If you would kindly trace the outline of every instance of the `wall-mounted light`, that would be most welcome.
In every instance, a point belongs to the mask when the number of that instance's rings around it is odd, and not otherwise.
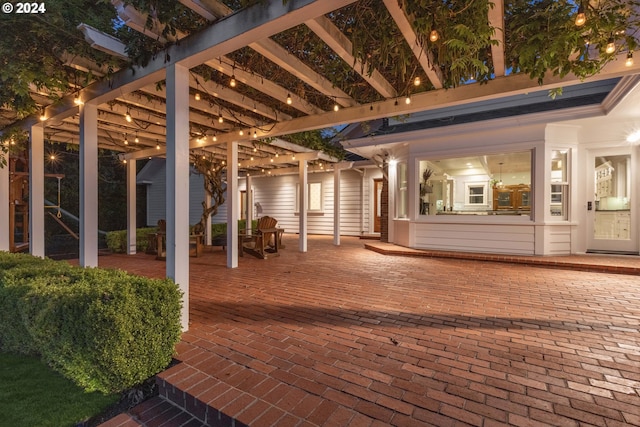
[[[628,135],[626,139],[627,142],[635,144],[635,143],[640,142],[640,130],[636,130]]]

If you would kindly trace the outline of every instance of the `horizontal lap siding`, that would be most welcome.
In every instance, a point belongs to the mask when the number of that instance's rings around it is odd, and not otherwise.
[[[419,223],[414,226],[416,231],[415,240],[415,248],[474,252],[520,254],[525,255],[533,255],[535,250],[534,226],[529,224],[525,225],[462,224],[433,223]]]
[[[254,179],[252,184],[254,189],[254,201],[259,202],[262,207],[262,212],[259,216],[270,215],[278,220],[278,226],[284,228],[286,233],[297,233],[299,229],[299,216],[296,211],[296,195],[298,180],[297,174],[277,177]],[[360,202],[360,175],[352,171],[343,171],[341,175],[341,235],[360,235]],[[334,173],[317,173],[308,175],[308,183],[322,182],[322,197],[323,209],[321,213],[309,212],[307,218],[307,228],[309,234],[322,234],[329,235],[333,234],[334,186]]]
[[[569,225],[547,225],[545,228],[545,255],[566,255],[571,254],[571,233],[572,227]]]

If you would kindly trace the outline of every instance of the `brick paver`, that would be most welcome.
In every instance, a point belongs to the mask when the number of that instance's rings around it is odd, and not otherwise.
[[[391,256],[364,249],[362,240],[342,237],[342,246],[335,247],[330,237],[310,237],[307,254],[297,252],[297,236],[285,236],[286,249],[275,259],[240,258],[238,269],[225,268],[226,254],[216,247],[190,263],[191,325],[178,347],[177,359],[183,362],[158,376],[166,387],[162,395],[184,402],[203,423],[222,426],[236,418],[236,425],[266,426],[417,425],[455,426],[540,425],[640,425],[640,276],[543,268],[517,264],[453,259]],[[100,257],[100,267],[115,267],[150,276],[164,276],[164,263],[142,253],[131,257],[116,255]],[[637,256],[624,259],[625,268],[640,268]],[[214,405],[208,409],[193,398]],[[178,383],[188,390],[173,390]],[[145,419],[153,419],[146,409]]]

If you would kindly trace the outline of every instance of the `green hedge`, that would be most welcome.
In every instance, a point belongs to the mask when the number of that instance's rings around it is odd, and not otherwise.
[[[118,253],[125,253],[127,248],[127,230],[119,230],[117,231],[111,231],[106,233],[106,243],[111,252]],[[146,228],[138,228],[136,231],[136,248],[138,252],[144,252],[147,250],[149,234],[156,233],[159,229],[156,227],[148,227]]]
[[[123,271],[76,267],[63,262],[37,258],[29,255],[0,252],[0,351],[40,356],[46,363],[88,391],[118,392],[138,384],[161,371],[170,363],[181,332],[180,318],[181,294],[177,286],[169,280],[150,279],[131,275]]]
[[[107,233],[106,238],[107,245],[110,251],[116,253],[125,253],[127,245],[127,230],[119,230],[117,231],[111,231]],[[158,229],[157,227],[151,227],[147,228],[138,228],[136,234],[136,250],[139,252],[146,252],[148,243],[148,238],[149,234],[156,233]],[[226,235],[227,231],[227,223],[218,223],[216,224],[212,224],[212,236]],[[238,229],[241,230],[245,229],[246,220],[238,220]],[[257,220],[253,220],[252,222],[254,230],[257,226]]]

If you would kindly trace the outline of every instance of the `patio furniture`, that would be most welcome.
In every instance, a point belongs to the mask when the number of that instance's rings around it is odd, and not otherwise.
[[[166,221],[162,219],[158,221],[158,232],[150,235],[150,242],[153,238],[155,246],[156,259],[161,260],[166,260]],[[189,234],[189,256],[199,257],[204,253],[204,233],[198,233],[199,229],[195,229],[192,233]]]
[[[245,252],[262,259],[279,256],[279,251],[282,235],[285,229],[276,228],[277,223],[277,219],[267,216],[260,218],[256,229],[249,232],[239,233],[239,252],[241,255]]]

